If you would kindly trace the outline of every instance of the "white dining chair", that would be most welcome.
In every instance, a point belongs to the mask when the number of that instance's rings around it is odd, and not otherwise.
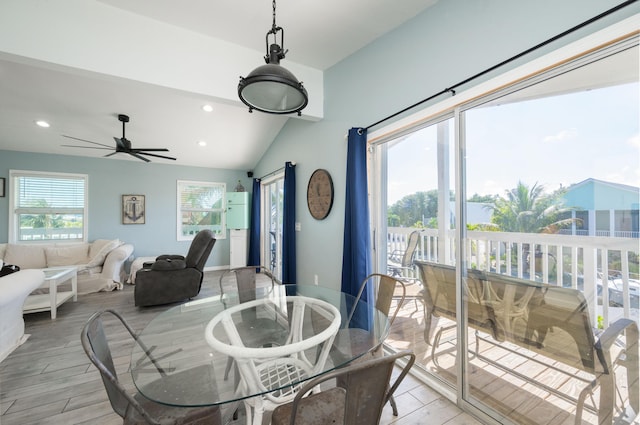
[[[261,425],[265,412],[270,412],[278,406],[290,402],[306,379],[320,374],[323,370],[336,334],[341,322],[341,315],[336,307],[322,300],[301,296],[287,296],[286,308],[292,307],[291,314],[282,314],[289,319],[289,332],[286,342],[280,346],[268,347],[245,347],[234,319],[238,320],[243,310],[260,308],[273,309],[283,308],[278,303],[278,298],[269,298],[246,302],[227,309],[215,316],[208,324],[205,331],[205,337],[209,345],[215,350],[234,358],[241,377],[238,395],[261,394],[243,400],[248,424]],[[314,329],[309,323],[306,332],[312,334],[305,337],[305,324],[311,320],[311,312],[316,318],[320,317],[327,325],[317,333],[307,332]],[[222,327],[227,340],[218,339],[220,325]],[[320,346],[319,355],[316,356],[316,348]]]

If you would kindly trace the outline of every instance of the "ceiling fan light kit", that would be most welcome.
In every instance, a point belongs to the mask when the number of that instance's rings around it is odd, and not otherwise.
[[[116,143],[115,150],[111,153],[104,156],[105,157],[109,157],[118,153],[125,153],[145,162],[150,162],[150,160],[144,156],[149,156],[171,160],[176,160],[176,158],[162,155],[155,154],[149,152],[168,152],[169,150],[165,148],[133,148],[130,140],[125,137],[125,126],[129,121],[129,116],[122,114],[118,114],[118,119],[122,124],[122,138],[114,137]],[[112,146],[66,135],[61,135],[64,137],[84,142],[90,143],[97,146],[62,145],[62,146],[69,147],[84,148],[110,150],[114,149]]]
[[[240,77],[238,88],[238,94],[241,101],[249,107],[249,112],[256,110],[273,114],[287,114],[297,112],[299,117],[308,103],[308,94],[302,83],[291,72],[280,65],[280,60],[284,59],[287,52],[284,48],[284,30],[276,25],[276,2],[273,0],[273,20],[272,29],[266,33],[266,48],[265,65],[260,66],[249,73],[247,77]],[[269,35],[273,35],[274,42],[269,46]],[[280,32],[280,44],[277,43],[277,36]]]

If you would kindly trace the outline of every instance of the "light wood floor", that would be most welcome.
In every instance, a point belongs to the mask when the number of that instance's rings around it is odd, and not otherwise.
[[[121,418],[113,412],[97,370],[88,360],[80,344],[80,329],[93,312],[106,308],[112,308],[122,313],[130,324],[139,332],[156,315],[168,307],[136,308],[133,303],[133,287],[126,284],[123,291],[83,295],[79,296],[77,303],[68,302],[59,307],[57,319],[51,320],[48,312],[25,315],[26,333],[30,335],[29,339],[0,364],[0,425],[69,424],[106,425],[123,423]],[[400,414],[396,419],[387,405],[383,413],[382,424],[474,425],[480,423],[434,391],[410,376],[403,383],[395,395]],[[123,333],[122,340],[116,340],[112,347],[120,380],[133,392],[133,384],[127,371],[131,346]],[[213,295],[217,292],[218,272],[207,272],[201,293],[198,298]],[[245,423],[242,417],[233,423]]]

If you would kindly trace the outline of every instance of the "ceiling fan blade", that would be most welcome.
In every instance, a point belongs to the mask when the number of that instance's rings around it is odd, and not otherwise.
[[[70,136],[66,135],[60,135],[63,137],[72,139],[89,143],[105,147],[109,148],[113,148],[112,146],[100,143],[87,140]]]
[[[126,152],[133,156],[141,160],[146,162],[150,162],[150,160],[141,156],[134,152]]]
[[[109,150],[113,150],[113,147],[99,147],[87,146],[69,145],[62,145],[60,146],[67,147],[81,148],[92,149]]]
[[[167,152],[170,150],[166,148],[134,148],[136,149],[132,149],[137,152],[148,151],[162,151]]]
[[[172,160],[177,160],[175,159],[177,158],[171,157],[160,155],[150,153],[140,152],[135,152],[142,155],[146,155],[155,157],[167,159]]]

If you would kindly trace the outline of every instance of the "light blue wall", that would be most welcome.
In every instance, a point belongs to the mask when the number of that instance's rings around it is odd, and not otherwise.
[[[233,191],[239,179],[246,188],[251,188],[250,181],[244,171],[238,171],[190,167],[113,159],[96,159],[72,156],[37,154],[22,152],[0,151],[0,177],[9,178],[9,169],[89,174],[89,203],[88,234],[89,240],[101,238],[117,238],[133,244],[135,248],[134,256],[151,256],[167,253],[184,255],[188,250],[190,241],[176,241],[176,180],[210,181],[227,183],[227,191]],[[121,198],[122,194],[141,194],[146,196],[146,223],[141,225],[122,225],[121,220]],[[229,266],[229,240],[227,234],[227,239],[218,239],[206,267]],[[0,242],[8,241],[8,223],[9,197],[0,198]]]
[[[622,1],[584,0],[541,0],[535,1],[513,0],[441,0],[433,6],[400,28],[382,37],[326,71],[325,76],[325,119],[316,123],[290,119],[255,170],[258,177],[282,166],[285,161],[297,161],[296,215],[302,230],[297,233],[298,283],[313,282],[314,275],[318,275],[321,286],[340,287],[342,256],[346,162],[346,142],[344,136],[350,127],[364,127],[455,84],[617,5]],[[311,174],[317,167],[329,170],[333,178],[336,196],[332,211],[326,220],[317,221],[310,216],[306,206],[306,185]],[[519,64],[640,11],[637,3],[610,17],[519,61]]]

